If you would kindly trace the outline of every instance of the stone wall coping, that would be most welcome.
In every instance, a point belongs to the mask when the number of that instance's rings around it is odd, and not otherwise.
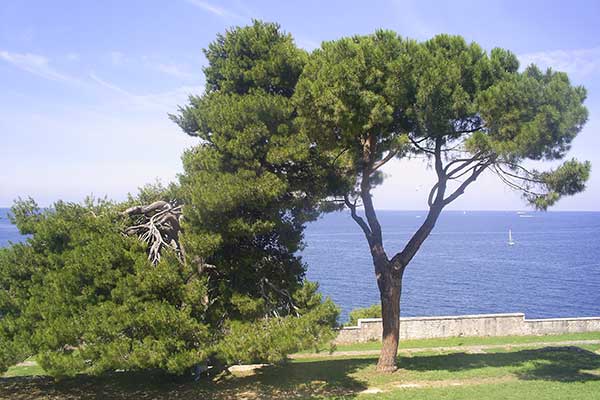
[[[566,321],[585,321],[596,320],[600,321],[600,317],[566,317],[564,318],[558,318],[536,319],[525,319],[525,322],[552,322],[557,321],[555,322]]]
[[[408,317],[401,317],[399,321],[433,320],[450,320],[471,319],[494,318],[512,318],[519,317],[525,319],[525,313],[500,313],[498,314],[477,314],[467,315],[445,316]],[[349,326],[340,328],[347,330],[359,329],[362,323],[382,322],[382,318],[358,318],[358,325],[354,326]],[[588,321],[591,318],[580,318]],[[576,319],[578,318],[567,318],[569,320]],[[543,321],[547,321],[550,319],[543,319]],[[537,321],[535,320],[525,320],[528,321]],[[553,320],[559,320],[558,318]]]

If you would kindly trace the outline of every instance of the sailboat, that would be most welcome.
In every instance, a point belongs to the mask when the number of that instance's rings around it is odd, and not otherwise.
[[[509,230],[509,235],[508,244],[512,246],[512,245],[516,244],[515,243],[512,238],[512,232],[510,228]]]

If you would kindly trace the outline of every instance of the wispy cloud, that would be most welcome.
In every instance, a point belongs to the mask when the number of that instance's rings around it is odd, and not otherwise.
[[[296,37],[296,44],[300,47],[308,51],[311,51],[320,47],[320,43],[316,41],[306,38],[302,37],[298,37],[297,39]]]
[[[583,77],[600,72],[600,47],[565,50],[556,50],[523,54],[518,56],[523,67],[533,63],[542,68],[546,68],[550,67],[554,70],[567,72],[567,73]]]
[[[200,94],[203,90],[202,86],[182,86],[162,92],[146,94],[138,94],[127,90],[113,83],[104,80],[94,73],[90,73],[90,79],[98,85],[119,95],[124,103],[141,109],[165,112],[174,110],[178,104],[182,104],[186,102],[188,97],[193,94]]]
[[[78,79],[60,72],[53,68],[50,64],[49,59],[41,55],[29,53],[17,53],[5,51],[0,51],[0,58],[18,68],[48,80],[72,83],[81,83]]]
[[[71,52],[66,55],[67,60],[72,61],[79,61],[80,59],[79,53]]]
[[[124,54],[118,51],[113,51],[109,53],[109,55],[111,63],[115,66],[119,66],[123,64],[125,62],[126,58]]]
[[[393,0],[392,4],[396,11],[395,15],[401,28],[398,32],[404,36],[420,39],[429,39],[442,29],[443,32],[443,27],[438,25],[432,24],[432,21],[425,15],[423,15],[423,8],[418,1],[412,0]]]
[[[194,74],[186,70],[182,66],[174,64],[159,64],[155,66],[157,70],[165,74],[176,78],[183,79],[192,79],[197,78],[199,74]]]
[[[223,7],[215,5],[205,1],[201,0],[184,0],[188,3],[194,6],[202,9],[220,17],[226,18],[243,19],[248,19],[248,17],[241,15]]]

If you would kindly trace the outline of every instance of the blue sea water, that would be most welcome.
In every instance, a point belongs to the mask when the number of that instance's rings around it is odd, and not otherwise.
[[[600,212],[531,212],[525,216],[512,212],[461,212],[449,211],[442,214],[434,230],[405,272],[401,307],[403,316],[451,315],[485,313],[524,312],[528,318],[600,316]],[[327,215],[307,227],[305,237],[307,245],[302,255],[308,265],[307,278],[320,283],[321,291],[332,298],[342,309],[342,321],[351,309],[378,303],[379,299],[370,255],[362,232],[345,211]],[[423,221],[425,211],[380,211],[379,215],[383,228],[385,245],[389,256],[400,249]],[[0,209],[0,247],[23,239],[7,218],[7,209]],[[508,246],[508,232],[510,228],[516,245]]]
[[[24,240],[24,236],[20,235],[16,227],[12,225],[8,217],[9,209],[5,208],[0,208],[0,248],[7,246],[12,242],[18,242]]]
[[[448,212],[442,213],[434,230],[404,273],[401,313],[405,316],[421,316],[516,312],[524,312],[528,318],[600,316],[600,212],[532,212],[524,216],[515,212]],[[362,232],[346,212],[328,215],[309,226],[306,233],[307,247],[303,254],[308,266],[307,278],[320,282],[322,292],[330,296],[342,309],[342,321],[351,309],[378,303],[379,297],[368,247]],[[383,230],[385,246],[389,257],[402,248],[412,234],[422,222],[426,214],[420,211],[378,211]],[[509,228],[516,244],[512,246],[507,245]]]

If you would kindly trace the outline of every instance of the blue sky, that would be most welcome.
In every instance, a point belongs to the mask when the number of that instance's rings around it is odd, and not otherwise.
[[[426,39],[438,33],[459,34],[489,50],[494,47],[504,47],[516,53],[524,65],[532,62],[568,72],[573,82],[588,88],[589,121],[573,145],[571,155],[593,162],[592,178],[585,193],[561,201],[556,210],[600,210],[600,139],[596,133],[600,125],[600,1],[570,1],[555,5],[547,1],[301,1],[105,0],[1,0],[0,5],[0,206],[9,206],[17,196],[32,196],[43,206],[59,199],[78,201],[90,194],[120,199],[140,186],[157,178],[167,183],[181,171],[180,152],[196,143],[168,120],[167,115],[185,102],[188,94],[201,92],[203,87],[202,67],[206,62],[202,51],[219,33],[232,26],[247,24],[253,18],[278,22],[294,36],[298,45],[311,51],[323,41],[349,35],[370,33],[379,28],[392,29],[407,37]],[[391,163],[386,169],[387,181],[374,192],[377,207],[383,209],[423,209],[433,174],[417,161]],[[455,209],[520,209],[524,207],[519,195],[504,187],[491,176],[484,176],[451,206]]]

